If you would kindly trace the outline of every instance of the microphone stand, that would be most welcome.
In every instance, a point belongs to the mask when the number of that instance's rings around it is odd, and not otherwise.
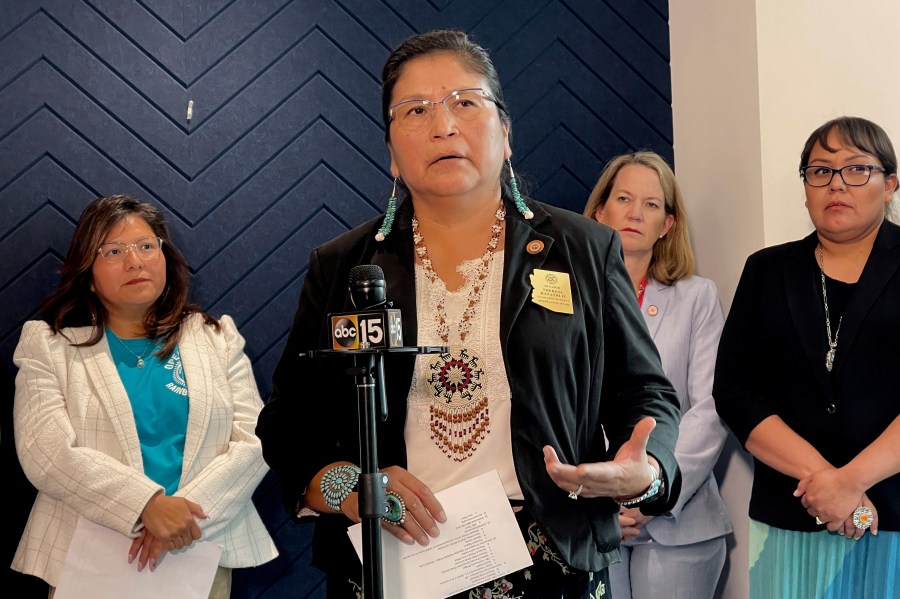
[[[367,352],[353,356],[354,366],[350,369],[356,378],[360,441],[359,514],[362,519],[363,545],[363,596],[383,599],[382,536],[381,519],[384,515],[386,506],[385,490],[389,477],[378,472],[377,439],[377,423],[387,418],[386,398],[376,399],[375,372],[380,373],[379,392],[383,384],[383,354],[379,352]]]
[[[445,353],[449,350],[446,346],[411,346],[407,347],[342,350],[313,350],[301,353],[301,357],[353,356],[353,366],[347,369],[346,374],[354,376],[356,381],[358,406],[360,450],[360,473],[358,481],[358,498],[359,514],[362,520],[363,544],[363,593],[366,599],[384,599],[381,520],[386,512],[385,490],[388,482],[388,475],[378,472],[377,423],[387,418],[387,401],[384,382],[384,355],[405,353],[422,354]]]

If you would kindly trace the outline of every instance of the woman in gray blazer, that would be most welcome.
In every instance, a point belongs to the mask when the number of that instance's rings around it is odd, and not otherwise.
[[[655,517],[643,514],[639,508],[622,507],[619,518],[623,537],[623,562],[610,567],[611,584],[615,598],[655,599],[664,588],[666,597],[699,599],[713,596],[726,556],[725,538],[732,526],[712,473],[727,434],[715,410],[712,389],[716,350],[724,321],[714,282],[693,275],[694,265],[682,195],[671,169],[659,155],[647,151],[618,156],[607,165],[590,197],[583,214],[615,229],[622,239],[626,267],[634,286],[643,317],[660,352],[664,370],[678,393],[683,415],[675,455],[685,477],[680,498],[669,512]]]

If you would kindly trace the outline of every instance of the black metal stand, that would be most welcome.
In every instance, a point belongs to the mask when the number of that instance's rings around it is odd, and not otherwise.
[[[383,355],[378,352],[354,356],[354,364],[353,373],[356,378],[358,403],[360,445],[359,514],[362,519],[363,545],[363,596],[379,599],[383,597],[382,547],[381,542],[382,531],[380,521],[385,511],[385,490],[388,480],[388,476],[378,472],[377,443],[377,423],[387,417],[386,410],[376,409],[386,407],[377,398],[375,373],[383,373]]]
[[[382,537],[381,521],[386,511],[385,491],[388,481],[388,476],[378,471],[377,438],[377,423],[387,418],[387,401],[385,389],[383,360],[385,354],[409,353],[418,354],[447,353],[448,348],[444,346],[413,346],[385,349],[332,350],[314,350],[303,353],[301,357],[353,356],[353,366],[347,370],[347,374],[355,377],[357,386],[360,450],[360,473],[358,485],[359,501],[359,514],[362,519],[363,545],[363,593],[366,599],[384,599],[381,537]]]

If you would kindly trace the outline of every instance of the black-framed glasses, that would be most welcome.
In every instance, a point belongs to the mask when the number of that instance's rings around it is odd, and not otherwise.
[[[101,244],[98,249],[98,253],[107,263],[120,263],[124,261],[128,250],[133,251],[135,255],[144,261],[150,261],[158,258],[163,243],[163,239],[155,236],[140,238],[133,243],[127,244],[120,242],[113,242]]]
[[[482,88],[466,88],[452,91],[440,101],[434,101],[423,99],[412,99],[399,102],[389,108],[389,115],[391,122],[395,122],[401,127],[410,131],[417,131],[423,129],[431,123],[438,107],[441,106],[454,118],[461,121],[472,121],[484,115],[489,107],[497,102]]]
[[[853,165],[847,165],[839,169],[821,165],[813,165],[801,167],[800,172],[801,178],[809,185],[813,187],[823,187],[830,184],[835,173],[838,173],[845,184],[849,186],[862,186],[867,184],[873,171],[880,172],[885,172],[885,168],[875,165],[855,164]]]

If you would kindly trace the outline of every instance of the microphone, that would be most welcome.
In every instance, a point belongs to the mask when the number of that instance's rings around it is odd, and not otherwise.
[[[332,350],[342,351],[398,348],[403,345],[401,316],[399,309],[388,308],[385,293],[386,284],[383,271],[380,266],[368,264],[353,267],[349,274],[349,290],[351,302],[357,311],[350,312],[330,313],[328,317],[331,329]]]
[[[359,311],[328,314],[331,324],[332,349],[337,350],[389,350],[403,345],[400,309],[389,308],[385,296],[386,284],[383,269],[376,265],[367,264],[353,267],[349,274],[349,291],[351,303]],[[381,418],[386,420],[388,411],[383,360],[379,359],[375,363],[375,370],[372,374],[378,388],[377,395]]]
[[[358,309],[368,309],[378,307],[386,303],[385,290],[386,285],[382,268],[376,265],[357,265],[351,269],[349,275],[349,282],[350,298],[354,307]]]

